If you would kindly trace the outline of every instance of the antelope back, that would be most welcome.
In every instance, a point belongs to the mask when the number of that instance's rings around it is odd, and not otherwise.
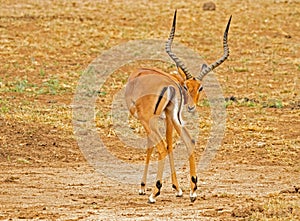
[[[156,69],[141,69],[131,75],[126,86],[125,95],[127,105],[132,114],[135,115],[140,112],[141,113],[147,113],[148,117],[151,115],[161,115],[165,108],[169,108],[172,112],[172,108],[175,109],[181,110],[181,106],[183,105],[187,95],[185,94],[179,81],[177,77],[171,75]]]

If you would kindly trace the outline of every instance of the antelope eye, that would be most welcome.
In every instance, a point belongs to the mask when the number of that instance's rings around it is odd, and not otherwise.
[[[183,87],[187,92],[188,89],[186,85],[183,85]]]
[[[201,86],[198,91],[201,92],[203,90],[203,86]]]

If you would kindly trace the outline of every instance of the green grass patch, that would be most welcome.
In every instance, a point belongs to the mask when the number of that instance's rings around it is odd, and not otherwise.
[[[268,108],[283,108],[283,104],[281,100],[273,99],[275,100],[271,99],[273,100],[268,100],[268,101],[263,103],[263,107]]]
[[[59,79],[55,78],[56,77],[51,77],[51,78],[47,80],[47,81],[43,83],[42,90],[42,92],[48,94],[55,95],[60,91],[61,87],[60,88],[60,83]]]
[[[232,69],[236,72],[248,72],[249,71],[247,67],[235,67]]]
[[[49,94],[54,95],[61,94],[72,91],[72,86],[63,83],[59,78],[55,77],[51,77],[40,84],[35,84],[30,82],[27,78],[28,77],[25,77],[21,79],[16,79],[12,81],[10,81],[4,82],[1,78],[0,81],[0,92],[14,92],[22,94],[22,93],[33,94],[31,95]]]
[[[5,114],[9,112],[9,110],[10,110],[8,101],[1,98],[0,99],[0,114]]]
[[[210,104],[208,99],[203,99],[199,101],[198,104],[200,107],[210,107]]]

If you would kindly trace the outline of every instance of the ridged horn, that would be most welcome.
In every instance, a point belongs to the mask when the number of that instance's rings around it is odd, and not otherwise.
[[[229,49],[227,41],[228,33],[232,16],[230,16],[229,20],[226,27],[223,38],[223,43],[224,53],[222,57],[218,60],[210,65],[203,68],[202,69],[200,73],[197,77],[197,79],[202,80],[204,76],[205,76],[211,71],[217,67],[225,61],[229,56]]]
[[[168,40],[165,47],[166,51],[171,58],[175,63],[177,67],[178,68],[179,68],[183,71],[186,76],[187,80],[188,79],[193,77],[189,72],[188,70],[183,63],[171,50],[171,46],[174,38],[175,32],[176,22],[176,18],[177,10],[175,10],[172,27],[169,36]]]

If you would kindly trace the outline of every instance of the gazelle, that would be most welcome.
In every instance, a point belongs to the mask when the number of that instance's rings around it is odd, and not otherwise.
[[[201,82],[203,78],[211,71],[225,61],[229,55],[229,50],[227,42],[227,38],[231,17],[228,22],[224,33],[223,42],[224,53],[222,57],[215,62],[208,66],[203,64],[200,73],[195,77],[191,75],[181,60],[172,52],[171,47],[174,38],[176,22],[176,17],[177,11],[175,11],[171,31],[166,46],[166,51],[171,58],[176,64],[179,75],[170,74],[154,68],[142,68],[131,74],[126,85],[125,96],[126,102],[129,110],[132,115],[139,119],[147,134],[147,154],[144,172],[141,183],[140,195],[144,195],[150,158],[154,147],[157,146],[158,158],[158,168],[155,186],[152,193],[149,198],[149,203],[155,203],[155,198],[160,194],[165,158],[168,154],[171,171],[172,186],[175,190],[178,197],[182,196],[182,191],[177,181],[173,155],[172,136],[174,127],[176,131],[183,140],[187,148],[189,158],[190,174],[190,199],[192,203],[196,200],[197,180],[194,149],[195,143],[184,125],[182,118],[182,109],[185,104],[189,112],[195,111],[199,96],[203,88]],[[158,119],[163,115],[165,116],[166,134],[166,140],[164,140],[158,128]]]

